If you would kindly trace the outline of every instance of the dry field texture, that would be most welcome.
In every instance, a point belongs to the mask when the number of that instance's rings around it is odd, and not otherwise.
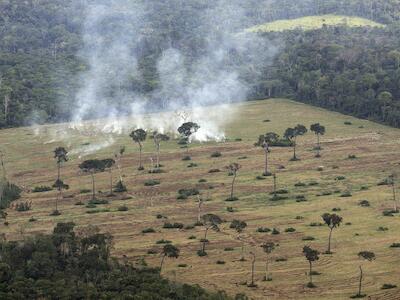
[[[127,135],[116,135],[114,144],[84,158],[111,158],[121,145],[126,145],[126,151],[121,162],[123,178],[129,192],[108,197],[109,172],[96,174],[97,199],[107,200],[108,204],[87,205],[91,197],[91,193],[83,190],[91,190],[91,176],[79,173],[78,165],[81,161],[73,151],[61,171],[62,179],[71,186],[59,203],[60,216],[50,216],[55,204],[56,191],[33,193],[32,188],[39,186],[52,186],[58,173],[52,151],[61,145],[69,149],[78,145],[90,148],[100,137],[72,135],[66,142],[55,142],[43,132],[53,132],[60,124],[39,128],[43,134],[36,136],[31,128],[8,129],[0,131],[0,145],[4,152],[8,179],[24,188],[21,202],[32,201],[32,209],[25,212],[7,209],[9,226],[1,226],[0,232],[11,240],[26,238],[33,234],[51,232],[57,222],[73,221],[80,227],[94,225],[114,235],[114,255],[139,264],[143,257],[150,266],[159,266],[161,259],[160,253],[165,241],[170,241],[182,251],[178,259],[166,258],[162,274],[175,281],[197,284],[211,290],[226,290],[228,294],[244,293],[253,299],[346,299],[357,293],[360,264],[364,269],[363,292],[373,299],[400,299],[400,249],[390,245],[400,242],[400,215],[384,216],[384,211],[393,209],[394,203],[391,185],[377,185],[400,167],[400,130],[283,99],[237,103],[238,114],[225,128],[228,141],[221,143],[193,143],[190,147],[191,162],[181,160],[187,154],[174,139],[161,145],[161,162],[164,173],[148,174],[150,157],[155,157],[152,139],[146,141],[143,154],[146,171],[138,171],[138,148]],[[316,137],[311,131],[298,139],[297,153],[301,161],[289,161],[292,155],[292,148],[272,148],[270,155],[270,171],[276,174],[277,189],[288,191],[282,200],[272,202],[273,177],[261,177],[264,166],[264,150],[254,145],[259,135],[271,131],[282,135],[286,128],[301,124],[308,127],[317,121],[326,127],[326,134],[321,138],[322,158],[315,158]],[[203,199],[202,212],[216,214],[224,220],[219,232],[209,230],[206,257],[197,256],[205,230],[204,226],[194,226],[198,216],[198,196],[191,196],[186,199],[177,199],[179,189],[198,189]],[[333,211],[343,217],[342,225],[334,230],[332,238],[332,254],[320,254],[320,259],[313,264],[315,288],[307,288],[309,263],[301,252],[306,244],[322,252],[327,248],[329,228],[323,224],[321,214]],[[270,270],[273,281],[264,281],[266,255],[260,245],[268,240],[279,244],[271,255]],[[229,196],[232,178],[225,167],[232,163],[240,164],[235,186],[235,195],[240,200],[232,202],[225,201]],[[233,218],[245,221],[248,225],[240,235],[229,226]],[[360,260],[357,254],[361,251],[373,251],[377,257],[374,261]],[[251,253],[255,254],[255,287],[250,287],[252,257]],[[163,229],[165,222],[185,224],[182,229]],[[158,179],[160,184],[153,186],[145,186],[145,181]],[[276,229],[274,233],[256,231],[261,227]],[[399,287],[390,289],[381,289],[383,284],[393,284]],[[367,200],[371,206],[365,207],[358,205],[361,200]],[[242,242],[244,246],[244,261],[240,261]],[[221,157],[210,157],[215,152],[221,152]],[[118,176],[116,168],[113,172],[115,182]],[[209,173],[212,168],[221,172]]]

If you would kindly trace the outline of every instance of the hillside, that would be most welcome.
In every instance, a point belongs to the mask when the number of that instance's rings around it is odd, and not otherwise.
[[[181,253],[178,259],[166,258],[162,274],[175,281],[193,283],[212,290],[226,290],[229,294],[244,293],[255,299],[281,299],[285,298],[308,299],[345,299],[357,292],[359,263],[363,264],[364,272],[363,291],[374,299],[398,299],[399,288],[381,290],[383,283],[400,286],[398,269],[399,257],[398,249],[390,246],[399,242],[399,214],[384,213],[393,209],[392,186],[379,184],[398,168],[400,130],[283,99],[240,103],[235,107],[239,113],[225,127],[228,142],[193,143],[188,149],[193,161],[183,161],[187,151],[179,147],[176,138],[161,144],[161,161],[163,173],[149,174],[150,158],[155,156],[154,144],[149,138],[144,145],[144,171],[138,171],[138,148],[126,134],[112,136],[116,143],[90,155],[79,158],[81,150],[107,140],[109,136],[79,135],[62,125],[49,125],[44,127],[7,129],[0,132],[0,142],[3,147],[6,169],[10,180],[23,187],[24,191],[19,203],[31,202],[31,209],[23,212],[7,209],[9,226],[2,226],[0,230],[9,241],[39,233],[49,233],[57,222],[74,221],[79,228],[92,223],[115,237],[113,254],[140,263],[142,256],[152,266],[159,266],[161,248],[169,241],[180,248]],[[273,178],[260,176],[264,169],[264,150],[254,146],[260,134],[272,131],[282,135],[286,128],[302,123],[307,127],[318,121],[326,127],[326,134],[321,137],[322,158],[315,158],[316,136],[310,132],[298,139],[297,153],[301,161],[289,161],[293,149],[273,147],[270,156],[270,171],[277,174],[277,187],[285,198],[272,202]],[[78,165],[86,158],[110,158],[123,144],[127,148],[121,161],[122,173],[128,192],[107,196],[110,178],[108,171],[95,174],[97,204],[90,202],[91,175],[79,173]],[[321,214],[334,212],[343,217],[343,224],[333,232],[331,255],[322,254],[314,264],[316,289],[306,288],[308,263],[302,254],[303,246],[309,245],[321,252],[326,250],[329,230],[322,222]],[[177,199],[179,189],[197,189],[205,200],[201,212],[217,214],[226,222],[220,225],[220,233],[210,230],[208,234],[207,256],[200,257],[195,253],[200,249],[205,230],[204,226],[195,226],[198,213],[198,196]],[[52,151],[59,146],[65,146],[70,153],[70,159],[61,169],[62,179],[70,186],[58,204],[59,216],[50,216],[55,207],[56,191],[32,193],[35,187],[52,185],[58,174]],[[265,256],[260,245],[268,240],[280,244],[271,255],[270,271],[274,280],[266,282],[262,280],[265,273]],[[239,201],[227,202],[232,178],[224,167],[235,162],[241,164],[234,191]],[[250,282],[251,252],[256,254],[255,281],[257,287],[249,288],[245,284]],[[244,220],[248,225],[240,235],[229,226],[233,219]],[[376,260],[372,262],[358,260],[357,253],[368,250],[376,253]],[[182,223],[182,229],[165,229],[165,223]],[[260,227],[275,228],[274,234],[258,232]],[[246,261],[240,261],[242,241],[244,245]],[[149,180],[158,180],[159,184],[148,186]],[[118,177],[118,170],[114,167],[114,184]],[[368,200],[368,207],[358,205],[363,200]],[[67,133],[67,140],[54,141]]]
[[[359,27],[384,27],[384,25],[370,20],[358,17],[347,16],[333,15],[321,15],[319,16],[309,16],[295,19],[283,20],[279,20],[272,22],[259,25],[246,29],[246,32],[254,32],[258,33],[263,32],[279,32],[289,30],[312,30],[319,29],[325,26],[336,26]]]

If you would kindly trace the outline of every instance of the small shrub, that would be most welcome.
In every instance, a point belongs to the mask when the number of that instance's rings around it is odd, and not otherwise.
[[[143,235],[144,234],[149,233],[155,233],[156,231],[152,228],[146,228],[142,230]]]
[[[94,205],[104,205],[109,203],[109,201],[105,199],[93,199],[89,201],[89,204]]]
[[[337,176],[335,179],[335,180],[340,181],[344,180],[347,178],[345,176],[339,175],[341,176]]]
[[[370,188],[367,186],[361,186],[360,190],[363,191],[367,190]]]
[[[295,228],[291,227],[288,228],[287,229],[286,227],[285,232],[290,233],[294,232],[297,230]]]
[[[316,181],[312,181],[308,183],[308,186],[316,186],[320,184]]]
[[[164,223],[163,228],[168,229],[182,229],[184,226],[184,224],[180,223],[172,223],[166,222],[168,223]]]
[[[160,181],[159,180],[155,180],[151,179],[146,181],[145,181],[144,185],[147,186],[155,186],[160,184]]]
[[[298,195],[294,198],[296,198],[296,202],[306,202],[307,200],[305,196],[303,195]]]
[[[208,181],[205,179],[201,179],[197,182],[201,183],[205,183]]]
[[[29,222],[35,222],[38,220],[36,218],[32,217],[29,219]]]
[[[383,216],[388,216],[393,217],[394,216],[393,211],[394,210],[386,210],[382,212]]]
[[[287,258],[281,257],[276,259],[275,258],[275,262],[286,262],[287,260]]]
[[[301,220],[305,218],[302,216],[296,216],[295,219],[297,220]]]
[[[156,244],[169,244],[173,243],[169,240],[162,239],[157,241],[156,240]]]
[[[216,263],[216,264],[223,265],[225,264],[225,261],[221,260],[218,260]]]
[[[121,206],[119,206],[118,209],[118,211],[123,212],[128,211],[129,210],[127,206],[125,205]]]
[[[118,193],[122,193],[127,191],[127,189],[123,182],[120,179],[115,186],[114,188],[114,192]]]
[[[290,192],[286,189],[280,189],[278,190],[274,193],[279,194],[287,194]],[[274,192],[270,192],[271,196],[272,194],[273,196]]]
[[[52,216],[57,216],[62,215],[60,214],[62,213],[57,210],[53,210],[53,212],[49,215]]]
[[[381,226],[379,227],[378,227],[377,231],[379,231],[384,232],[390,230],[386,227]]]
[[[271,232],[271,229],[267,227],[259,227],[257,230],[257,232],[262,233],[266,233]]]
[[[368,200],[361,200],[358,204],[359,206],[364,207],[370,207],[370,204]]]
[[[186,167],[190,168],[193,168],[198,166],[198,164],[191,162],[193,163],[191,163]]]
[[[186,230],[190,230],[195,228],[195,226],[193,225],[187,225],[183,228]]]
[[[15,210],[19,212],[23,212],[31,210],[31,204],[28,202],[20,202],[22,203],[17,203],[15,207]]]
[[[319,166],[317,169],[317,171],[321,171],[320,172],[324,170],[324,167],[323,166]]]
[[[196,236],[192,235],[187,238],[191,240],[197,239],[196,238]]]
[[[324,224],[320,222],[313,222],[308,225],[311,227],[317,227],[324,226]]]
[[[94,209],[96,210],[90,210],[85,212],[88,214],[92,214],[101,213],[105,213],[111,211],[108,209]]]
[[[394,243],[389,247],[392,248],[400,248],[400,243]]]
[[[311,241],[315,240],[315,238],[311,236],[306,236],[301,239],[304,241]]]
[[[83,206],[84,204],[82,201],[78,201],[74,204],[77,206]]]
[[[48,186],[39,186],[35,187],[32,191],[33,193],[37,193],[50,191],[54,189],[53,188]]]
[[[379,184],[376,185],[380,186],[387,185],[391,184],[391,180],[389,178],[385,178],[385,179],[377,183]]]
[[[352,197],[352,195],[350,191],[346,191],[342,193],[340,197]]]
[[[184,156],[182,159],[182,161],[190,161],[191,159],[191,157],[189,156]]]
[[[90,209],[98,207],[94,204],[90,204],[90,203],[86,205],[86,208],[90,208]]]
[[[187,266],[187,264],[178,264],[178,267],[181,268],[186,268]]]
[[[234,202],[239,200],[239,198],[237,197],[230,197],[224,200],[227,202]]]
[[[81,189],[80,192],[82,194],[90,193],[92,191],[89,189]]]
[[[352,122],[348,121],[346,121],[345,120],[344,125],[352,125]]]
[[[264,180],[267,179],[263,176],[258,176],[257,175],[256,180]]]
[[[207,252],[202,250],[198,250],[197,253],[198,256],[200,257],[207,256]]]
[[[274,201],[276,201],[285,200],[289,198],[286,196],[275,195],[269,200]]]
[[[347,226],[351,226],[353,224],[350,222],[346,222],[345,225]]]
[[[264,124],[265,123],[271,122],[271,120],[267,119],[263,120]]]
[[[388,284],[386,283],[382,285],[381,289],[383,290],[388,289],[392,289],[397,287],[397,285],[392,284]]]
[[[242,138],[235,138],[235,141],[238,142],[242,141]]]
[[[244,160],[248,158],[247,156],[242,156],[237,159],[241,160]]]
[[[212,169],[207,172],[209,173],[217,173],[222,171],[219,169]]]
[[[165,171],[160,168],[156,168],[149,170],[148,173],[151,174],[158,174],[165,173]]]
[[[352,160],[357,159],[357,156],[353,154],[349,154],[351,155],[348,155],[348,159]]]
[[[335,212],[340,212],[341,210],[341,208],[337,207],[338,208],[333,208],[332,211]]]
[[[199,195],[200,193],[198,189],[194,188],[189,188],[191,189],[181,189],[178,191],[178,195],[177,199],[186,199],[191,196]]]
[[[147,254],[153,255],[158,253],[157,252],[155,249],[150,249],[147,251]]]
[[[234,208],[232,207],[227,207],[226,210],[231,213],[235,212]]]
[[[230,247],[225,247],[227,248],[223,248],[225,249],[223,250],[227,252],[234,251],[234,248]]]
[[[274,228],[273,227],[271,234],[275,235],[279,235],[280,233],[280,231],[278,229]]]
[[[298,182],[293,185],[296,187],[305,187],[306,185],[307,184],[302,182]]]
[[[217,152],[213,152],[211,155],[212,158],[217,158],[222,156],[221,152],[215,151]]]

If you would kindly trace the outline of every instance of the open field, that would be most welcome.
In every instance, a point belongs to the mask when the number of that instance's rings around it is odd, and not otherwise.
[[[71,186],[58,206],[63,215],[55,217],[49,215],[54,208],[55,191],[36,193],[29,192],[35,186],[50,185],[55,181],[57,172],[52,151],[61,144],[49,141],[50,137],[36,137],[30,128],[11,129],[0,131],[0,143],[5,155],[8,178],[25,188],[21,201],[32,200],[32,211],[20,212],[8,209],[9,227],[2,226],[0,232],[5,233],[8,239],[19,239],[30,234],[50,232],[57,222],[74,221],[78,226],[97,225],[104,231],[110,232],[115,238],[115,256],[125,255],[130,261],[138,261],[143,257],[150,266],[159,266],[160,254],[146,254],[149,249],[160,251],[163,245],[155,243],[162,239],[171,241],[182,250],[179,259],[166,258],[163,275],[180,282],[195,283],[212,290],[226,290],[229,294],[244,293],[255,299],[346,299],[357,292],[359,264],[364,268],[364,291],[373,299],[400,299],[400,249],[389,247],[394,243],[400,243],[400,214],[389,217],[383,216],[382,212],[393,208],[391,187],[377,184],[400,167],[400,130],[287,100],[278,99],[237,104],[240,112],[234,122],[226,125],[227,143],[191,144],[190,152],[197,167],[188,168],[189,161],[181,161],[186,152],[178,146],[174,140],[162,145],[161,160],[165,173],[149,174],[145,171],[137,171],[138,160],[137,147],[127,136],[116,136],[114,145],[86,158],[109,158],[122,144],[128,148],[122,160],[124,180],[128,188],[127,195],[106,197],[110,180],[107,172],[96,175],[97,188],[103,191],[97,198],[109,200],[109,204],[99,205],[94,209],[106,209],[97,213],[86,213],[94,210],[74,203],[90,201],[90,194],[81,194],[80,189],[91,189],[91,176],[78,174],[79,161],[74,154],[62,170],[62,178]],[[271,171],[276,172],[278,188],[289,190],[288,199],[280,201],[271,201],[272,178],[256,179],[263,172],[264,150],[252,146],[260,134],[273,131],[282,135],[285,129],[299,123],[308,126],[318,121],[326,127],[327,133],[322,138],[322,158],[314,158],[315,135],[310,132],[299,138],[298,154],[301,161],[289,162],[292,150],[288,148],[273,148],[270,155]],[[189,229],[162,229],[165,220],[155,218],[159,214],[168,218],[168,222],[192,225],[197,221],[197,197],[191,197],[186,200],[177,200],[177,191],[183,188],[197,188],[208,201],[203,205],[203,213],[214,213],[229,221],[221,225],[221,232],[210,231],[206,257],[196,256],[205,228],[200,226]],[[313,267],[320,275],[314,277],[315,289],[306,288],[308,263],[302,254],[303,245],[309,245],[322,252],[326,250],[329,229],[325,226],[309,226],[314,222],[322,222],[321,214],[331,212],[333,208],[341,208],[337,213],[345,219],[341,227],[334,229],[332,243],[333,255],[322,255]],[[264,283],[265,256],[259,244],[272,240],[280,245],[272,254],[273,260],[270,269],[274,279]],[[236,194],[240,201],[226,202],[231,178],[224,167],[233,162],[242,164],[237,177]],[[250,281],[250,251],[256,252],[256,288],[250,288],[243,284]],[[237,233],[228,226],[232,219],[246,220],[248,226],[238,239]],[[378,258],[372,262],[358,260],[357,253],[364,250],[373,251]],[[155,150],[152,141],[147,140],[144,151],[146,167]],[[93,142],[94,137],[75,137],[67,143],[80,144]],[[281,234],[257,233],[259,227],[277,228]],[[147,179],[159,179],[161,184],[153,187],[143,186]],[[239,261],[241,253],[241,241],[245,242],[246,261]],[[399,288],[380,290],[384,283],[396,284]],[[358,206],[359,200],[369,200],[371,207]],[[304,195],[307,201],[295,202],[298,195]],[[141,233],[145,228],[154,228],[155,233]],[[217,158],[209,157],[216,150],[223,155]],[[123,212],[117,210],[123,204],[130,210]],[[221,169],[220,173],[209,173],[209,169]],[[313,237],[315,240],[303,241],[303,237]],[[296,232],[284,232],[291,226]],[[233,207],[234,212],[227,212],[227,206]],[[378,227],[387,227],[387,231],[379,231]],[[340,197],[348,191],[351,197]],[[33,215],[38,221],[28,222]],[[335,180],[339,176],[345,176],[344,180]],[[349,159],[348,155],[355,155],[356,159]],[[301,181],[305,186],[294,186]],[[208,180],[199,184],[199,178]],[[223,251],[231,247],[234,251]],[[220,260],[226,264],[216,264]]]
[[[337,26],[360,27],[384,27],[385,25],[363,18],[352,16],[330,15],[320,15],[316,16],[308,16],[300,18],[292,19],[279,20],[251,27],[246,30],[248,32],[280,32],[282,31],[299,29],[306,30],[313,30],[321,28],[324,26]]]

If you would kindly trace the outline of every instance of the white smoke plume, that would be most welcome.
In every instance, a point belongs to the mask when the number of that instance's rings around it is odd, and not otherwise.
[[[156,33],[148,26],[153,14],[157,12],[152,1],[113,0],[100,0],[87,5],[86,19],[83,30],[84,46],[80,53],[81,58],[87,62],[88,68],[81,75],[81,87],[76,95],[73,118],[68,130],[62,130],[53,135],[52,139],[70,140],[69,134],[78,134],[91,136],[102,135],[101,140],[94,145],[75,148],[71,153],[87,155],[113,144],[115,134],[127,135],[133,129],[140,128],[173,134],[177,135],[177,129],[184,121],[192,121],[200,124],[200,129],[193,137],[199,141],[217,140],[222,141],[226,138],[222,128],[235,116],[235,108],[229,104],[245,100],[248,88],[240,78],[233,62],[229,61],[230,52],[241,53],[250,60],[256,58],[270,59],[275,51],[272,46],[259,43],[257,36],[237,35],[239,29],[235,27],[235,20],[245,18],[246,12],[232,1],[218,0],[199,17],[199,28],[207,42],[196,60],[188,60],[177,45],[163,45],[162,52],[156,63],[158,78],[157,88],[146,95],[134,92],[128,87],[144,76],[140,71],[139,60],[140,50],[146,37]]]

